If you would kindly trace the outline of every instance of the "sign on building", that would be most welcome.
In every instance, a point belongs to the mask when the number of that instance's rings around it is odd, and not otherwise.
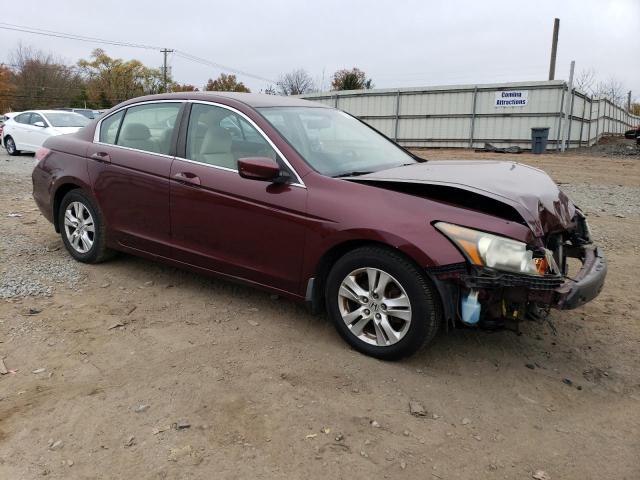
[[[517,107],[526,106],[528,102],[528,90],[508,90],[504,91],[499,91],[495,92],[495,98],[494,107]]]

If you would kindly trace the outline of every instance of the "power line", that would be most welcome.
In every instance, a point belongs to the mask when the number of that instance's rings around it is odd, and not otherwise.
[[[71,34],[38,28],[12,24],[4,22],[0,22],[0,29],[16,31],[52,37],[69,39],[93,43],[101,43],[119,46],[123,46],[133,48],[137,48],[155,50],[159,50],[161,47],[135,43],[118,41],[80,35]]]
[[[229,71],[241,75],[264,81],[270,83],[277,83],[276,81],[241,70],[231,67],[215,62],[204,59],[187,53],[180,50],[175,50],[175,55],[179,57],[193,62],[198,63],[216,68],[222,70]]]
[[[152,50],[163,51],[163,47],[141,44],[130,42],[118,41],[101,38],[67,33],[8,23],[4,22],[0,22],[0,29],[15,31],[51,37],[68,39],[92,43],[99,43],[111,45]],[[205,59],[180,50],[174,50],[175,55],[186,60],[203,65],[234,73],[248,77],[271,83],[278,83],[273,80],[245,71]]]

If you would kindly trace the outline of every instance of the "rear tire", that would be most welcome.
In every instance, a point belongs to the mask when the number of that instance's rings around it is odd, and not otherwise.
[[[20,154],[20,151],[16,149],[16,147],[15,142],[11,136],[7,136],[4,140],[5,149],[10,156],[16,156]]]
[[[412,262],[399,253],[384,248],[371,246],[359,248],[348,253],[337,261],[327,277],[325,297],[327,311],[340,335],[355,349],[367,355],[386,360],[393,360],[412,355],[423,345],[433,339],[439,328],[442,318],[439,300],[431,283]]]
[[[106,247],[105,224],[99,211],[94,205],[90,197],[80,189],[75,189],[67,193],[62,199],[58,213],[58,224],[64,245],[73,258],[84,263],[99,263],[108,259],[112,256],[113,252]]]

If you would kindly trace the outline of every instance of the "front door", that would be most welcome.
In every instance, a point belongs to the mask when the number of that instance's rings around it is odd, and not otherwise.
[[[87,155],[94,193],[102,209],[112,240],[125,247],[165,257],[171,256],[171,246],[169,200],[170,188],[169,179],[173,157],[174,127],[182,106],[182,102],[160,102],[132,106],[105,118],[100,124],[99,139],[90,146]]]
[[[36,113],[32,113],[29,124],[29,134],[28,132],[29,143],[34,150],[40,148],[44,142],[49,136],[49,130],[50,126],[40,114]]]
[[[261,156],[281,160],[272,146],[246,118],[222,106],[194,103],[191,109],[186,135],[184,158],[175,158],[171,170],[171,225],[176,258],[180,261],[239,278],[293,292],[298,290],[306,226],[305,211],[307,191],[302,185],[296,185],[292,171],[292,183],[277,184],[241,178],[237,171],[237,158]],[[281,162],[283,169],[288,168]]]

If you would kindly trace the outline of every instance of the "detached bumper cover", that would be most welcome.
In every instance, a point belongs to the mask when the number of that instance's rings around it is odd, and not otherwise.
[[[607,270],[606,260],[601,250],[597,246],[590,245],[583,247],[584,258],[582,267],[574,279],[568,280],[560,287],[556,291],[559,295],[556,307],[562,309],[574,309],[594,299],[601,291],[605,281]]]

